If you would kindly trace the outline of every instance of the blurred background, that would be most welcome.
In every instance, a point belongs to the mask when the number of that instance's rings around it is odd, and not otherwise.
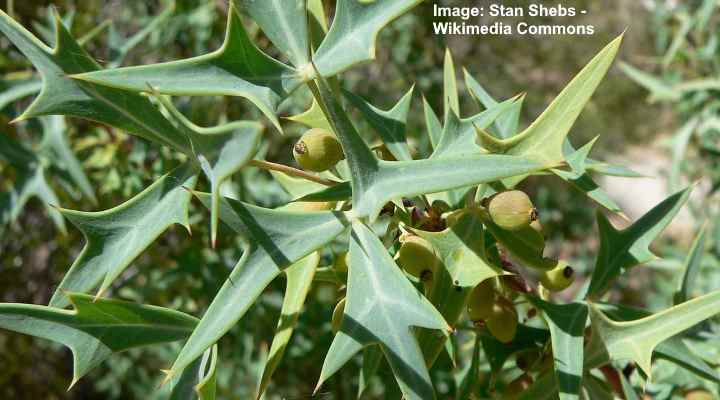
[[[421,155],[427,146],[421,92],[438,115],[443,111],[443,59],[447,47],[454,57],[464,117],[481,111],[464,87],[463,67],[498,100],[527,92],[522,119],[525,125],[534,119],[582,66],[609,41],[627,29],[619,58],[570,133],[575,148],[600,135],[591,157],[627,166],[646,177],[604,179],[600,183],[633,221],[678,188],[697,182],[691,205],[678,217],[653,248],[662,259],[637,269],[617,283],[612,300],[657,311],[671,305],[688,250],[702,223],[710,220],[697,292],[720,288],[720,224],[718,220],[720,169],[720,0],[566,0],[564,4],[589,11],[571,21],[595,26],[594,36],[439,36],[432,33],[432,2],[428,1],[381,32],[376,62],[344,73],[344,85],[382,109],[390,108],[414,83],[417,87],[408,123],[413,146]],[[62,207],[90,212],[114,207],[142,190],[178,162],[177,156],[120,131],[75,119],[53,118],[8,125],[32,100],[32,95],[7,103],[3,93],[29,86],[35,73],[30,64],[4,37],[0,37],[0,136],[0,146],[19,146],[48,158],[44,179]],[[55,5],[75,37],[80,38],[91,55],[106,67],[146,64],[200,55],[218,48],[223,38],[228,5],[226,1],[109,1],[1,1],[0,7],[49,44],[53,41],[49,7]],[[152,399],[162,373],[178,352],[177,344],[131,351],[114,356],[66,393],[72,374],[72,354],[59,345],[0,330],[0,397],[10,399]],[[107,295],[179,309],[199,317],[240,256],[238,241],[229,231],[221,235],[216,251],[209,247],[205,210],[192,208],[193,238],[181,227],[171,228],[130,266]],[[83,246],[83,236],[73,227],[53,219],[52,210],[37,196],[11,210],[0,208],[0,301],[46,304],[61,278]],[[277,322],[285,284],[280,280],[272,284],[242,321],[222,339],[219,371],[219,398],[252,399],[257,387],[258,375]],[[557,179],[546,177],[530,179],[523,187],[533,196],[551,244],[550,252],[572,260],[582,274],[592,269],[598,244],[594,221],[595,205]],[[265,398],[270,399],[309,399],[332,336],[329,320],[338,295],[334,287],[316,285],[312,291],[284,359]],[[207,126],[234,119],[259,119],[268,125],[261,153],[269,160],[292,164],[291,145],[303,129],[285,120],[283,137],[246,101],[236,98],[176,98],[176,104],[194,123]],[[235,176],[230,189],[241,199],[265,206],[278,206],[290,199],[267,173],[248,168]],[[717,387],[660,362],[648,389],[654,398],[672,398],[696,387]],[[358,362],[344,369],[324,387],[318,398],[354,399]],[[64,134],[87,179],[83,187],[67,159],[54,153],[47,140],[57,133]],[[8,193],[25,171],[0,156],[0,193]],[[399,398],[391,376],[382,375],[373,385],[368,398]],[[309,106],[308,94],[300,92],[282,106],[282,116],[295,115]],[[438,367],[433,374],[439,393],[454,393],[454,376]],[[715,367],[720,359],[720,346],[697,350]],[[246,19],[261,48],[277,56],[267,39]],[[488,1],[436,1],[441,5],[488,5]],[[559,23],[551,18],[528,18],[529,23]],[[335,1],[325,1],[330,16]],[[555,1],[536,2],[555,6]],[[506,5],[527,3],[504,1]]]

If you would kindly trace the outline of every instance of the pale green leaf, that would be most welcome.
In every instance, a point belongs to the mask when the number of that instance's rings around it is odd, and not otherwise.
[[[459,99],[454,63],[452,55],[448,47],[446,49],[444,58],[443,81],[443,91],[444,115],[447,117],[450,113],[460,116]]]
[[[280,318],[276,330],[260,380],[257,398],[260,399],[270,383],[273,375],[283,356],[290,339],[309,290],[312,284],[316,269],[320,259],[319,254],[314,252],[285,269],[287,283]]]
[[[530,301],[539,309],[550,330],[555,374],[557,378],[559,396],[560,400],[579,399],[582,384],[584,360],[583,344],[585,327],[588,315],[587,305],[583,303],[557,304],[550,303],[534,297],[529,297]]]
[[[632,321],[618,322],[611,320],[606,316],[594,305],[590,304],[590,317],[593,331],[591,342],[588,346],[587,363],[590,367],[596,367],[611,361],[628,360],[635,362],[643,373],[651,379],[651,360],[654,349],[662,342],[707,319],[720,313],[720,289],[672,307],[668,309],[650,316]]]
[[[195,171],[190,165],[185,165],[164,176],[135,197],[116,207],[105,211],[95,212],[85,212],[61,209],[62,214],[70,220],[84,235],[86,243],[81,253],[65,275],[50,301],[52,307],[64,307],[68,305],[67,298],[62,294],[66,291],[79,292],[88,292],[96,288],[99,297],[137,256],[143,252],[157,237],[174,224],[180,224],[189,229],[188,218],[188,210],[191,194],[185,188],[193,188],[196,180]]]
[[[382,348],[378,345],[371,345],[363,348],[363,363],[359,374],[358,391],[357,398],[360,399],[368,388],[370,380],[376,373],[380,366],[382,360],[383,354]]]
[[[440,314],[423,295],[415,289],[392,259],[383,245],[374,233],[360,221],[354,221],[352,226],[349,255],[349,273],[345,312],[340,330],[335,337],[326,356],[318,384],[318,388],[362,348],[372,344],[379,344],[406,399],[435,399],[434,391],[421,351],[410,327],[419,327],[449,331],[449,327]]]
[[[245,242],[243,255],[215,297],[195,330],[181,351],[168,373],[168,379],[178,374],[225,334],[245,313],[270,282],[288,266],[328,243],[345,230],[348,223],[344,213],[327,211],[317,212],[299,212],[267,209],[224,198],[220,202],[220,217],[222,221],[239,234]],[[206,207],[210,208],[212,199],[208,193],[194,193]]]
[[[406,139],[406,128],[407,118],[411,103],[414,87],[411,87],[409,91],[399,100],[397,104],[387,111],[379,109],[360,97],[348,91],[343,91],[344,96],[360,111],[371,126],[380,136],[384,144],[397,160],[404,161],[410,161],[412,158]]]
[[[521,95],[512,103],[512,107],[504,111],[502,115],[498,117],[494,124],[499,135],[500,139],[508,139],[516,134],[518,127],[523,103],[525,95]],[[474,97],[488,110],[494,108],[498,103],[482,86],[478,81],[474,79],[466,69],[463,69],[464,79],[471,95]]]
[[[423,105],[425,120],[425,125],[428,132],[429,137],[432,148],[435,149],[441,140],[443,128],[439,119],[425,97],[423,95]]]
[[[692,296],[692,291],[698,274],[701,267],[701,261],[705,251],[705,246],[706,236],[709,225],[709,220],[703,224],[694,240],[689,252],[685,260],[683,278],[679,289],[675,296],[674,300],[675,304],[681,303],[689,300]]]
[[[107,299],[95,299],[91,296],[74,293],[66,293],[74,309],[68,310],[45,306],[26,304],[0,303],[0,328],[6,329],[61,343],[70,348],[73,354],[74,370],[72,385],[89,371],[114,353],[136,347],[175,341],[186,338],[197,324],[197,319],[184,313],[164,308]]]
[[[312,59],[318,71],[323,77],[333,76],[357,64],[373,60],[375,56],[375,41],[380,30],[396,18],[418,5],[423,0],[378,0],[374,1],[338,0],[333,22],[327,35]]]
[[[147,91],[149,85],[161,94],[198,96],[201,95],[223,95],[244,97],[256,105],[277,128],[281,130],[275,112],[280,101],[300,83],[293,79],[295,73],[293,69],[267,56],[253,44],[243,26],[237,11],[231,2],[228,19],[225,41],[219,49],[208,54],[188,59],[151,65],[127,67],[72,75],[75,79],[116,88],[138,92]],[[263,1],[256,4],[277,3],[277,1]]]
[[[331,130],[331,128],[317,101],[314,99],[309,109],[304,112],[300,114],[284,118],[304,125],[310,128],[320,128],[328,130]]]
[[[622,230],[618,230],[611,225],[606,216],[601,213],[597,214],[598,227],[600,236],[600,248],[588,289],[587,296],[594,299],[599,298],[616,278],[626,270],[634,266],[645,263],[657,258],[649,249],[650,244],[665,228],[672,220],[686,202],[693,187],[691,187],[670,196],[647,213],[632,225]]]

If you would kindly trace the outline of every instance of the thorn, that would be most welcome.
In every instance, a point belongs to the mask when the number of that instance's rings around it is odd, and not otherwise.
[[[26,120],[29,118],[27,117],[24,112],[23,114],[8,122],[8,125],[12,125]]]
[[[166,369],[161,369],[161,372],[165,374],[165,376],[163,380],[161,381],[159,386],[161,387],[168,383],[170,381],[171,381],[174,376],[171,369],[170,370]]]
[[[321,380],[319,380],[316,386],[313,391],[312,396],[315,396],[319,390],[323,383],[323,381]]]
[[[213,231],[211,234],[211,243],[212,249],[215,249],[216,247],[217,234],[216,231]]]
[[[67,392],[69,392],[79,380],[80,378],[76,376],[74,376],[72,381],[68,387],[66,391]]]

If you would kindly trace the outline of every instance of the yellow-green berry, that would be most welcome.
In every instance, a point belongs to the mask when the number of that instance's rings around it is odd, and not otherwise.
[[[335,335],[339,331],[342,325],[343,317],[344,316],[345,298],[344,298],[338,302],[334,309],[332,316],[331,325],[332,331]]]
[[[402,268],[409,274],[418,278],[425,279],[429,279],[437,266],[438,260],[435,251],[430,243],[425,239],[418,236],[406,236],[401,239],[402,243],[396,257],[398,265]]]
[[[469,296],[467,306],[467,310],[470,320],[474,322],[486,319],[492,315],[493,304],[495,303],[495,291],[492,278],[490,279],[486,279],[476,286],[473,289]]]
[[[574,269],[564,261],[558,261],[556,266],[552,270],[543,271],[540,277],[542,285],[547,289],[552,292],[562,291],[571,285],[574,280]]]
[[[512,341],[516,335],[518,323],[518,316],[513,304],[508,300],[502,297],[498,297],[493,305],[491,314],[485,321],[488,331],[499,341],[503,343],[508,343]]]
[[[493,222],[501,228],[506,230],[513,231],[521,229],[528,226],[533,221],[537,219],[537,212],[528,196],[524,192],[517,190],[512,190],[499,193],[493,196],[488,203],[488,212]]]
[[[300,166],[304,169],[317,172],[321,172],[327,170],[332,167],[344,158],[343,151],[340,143],[332,133],[324,129],[314,128],[305,132],[297,143],[293,146],[293,153],[294,157]]]

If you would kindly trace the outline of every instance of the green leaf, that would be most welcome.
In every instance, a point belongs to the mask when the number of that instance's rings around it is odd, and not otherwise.
[[[344,96],[360,111],[371,126],[380,136],[384,144],[397,160],[406,161],[413,160],[406,139],[406,125],[408,112],[411,105],[414,85],[398,102],[394,107],[386,111],[377,108],[365,100],[349,91],[343,91]]]
[[[291,68],[269,57],[253,44],[243,26],[233,2],[230,2],[225,40],[219,49],[208,54],[187,59],[150,65],[129,67],[83,73],[72,75],[75,79],[116,88],[138,92],[148,91],[148,84],[161,94],[198,96],[219,95],[237,96],[246,98],[254,104],[271,120],[278,130],[282,131],[275,113],[278,105],[299,83],[294,77],[296,72]],[[262,1],[255,4],[275,4],[279,1]]]
[[[352,225],[349,254],[349,273],[345,312],[340,330],[335,337],[326,356],[316,390],[362,348],[372,344],[379,344],[406,399],[435,399],[434,390],[421,351],[410,327],[417,327],[450,331],[449,327],[440,314],[425,297],[420,294],[406,278],[375,234],[361,222],[356,220]]]
[[[373,60],[375,56],[375,40],[380,30],[401,15],[420,4],[422,0],[365,1],[349,0],[338,0],[334,18],[329,32],[313,57],[314,64],[323,77],[333,76],[357,64]]]
[[[661,101],[666,100],[674,101],[679,99],[681,94],[678,90],[674,90],[672,86],[667,84],[664,81],[623,62],[619,64],[621,70],[631,79],[652,93],[652,99]]]
[[[78,257],[65,275],[50,301],[50,306],[62,308],[68,305],[67,298],[63,295],[64,291],[87,292],[99,286],[96,297],[101,296],[129,265],[141,253],[161,234],[173,224],[181,224],[189,230],[188,217],[188,210],[191,194],[185,188],[193,188],[196,181],[195,170],[188,165],[184,165],[161,178],[135,197],[116,207],[105,211],[95,212],[85,212],[61,209],[61,213],[71,221],[84,235],[86,244]]]
[[[363,395],[369,386],[369,383],[371,379],[376,373],[380,366],[381,360],[382,362],[383,352],[380,345],[371,345],[363,348],[363,363],[359,374],[358,391],[357,399],[361,399]]]
[[[591,341],[588,345],[587,358],[587,366],[596,367],[611,361],[622,360],[630,360],[635,362],[643,373],[650,379],[651,375],[651,359],[654,348],[664,341],[698,323],[720,313],[720,289],[688,301],[647,317],[628,322],[618,322],[611,320],[606,316],[594,305],[590,304],[590,316],[593,332]]]
[[[214,343],[222,337],[245,313],[270,282],[285,269],[295,262],[328,243],[343,231],[348,223],[344,213],[331,211],[315,212],[299,212],[267,209],[224,198],[220,202],[220,219],[241,236],[245,242],[243,255],[215,297],[195,330],[181,351],[168,373],[166,379],[170,379],[189,365]],[[211,208],[211,194],[194,192],[206,207]]]
[[[600,248],[588,289],[587,297],[597,299],[608,289],[612,281],[626,270],[634,266],[645,263],[657,258],[649,249],[649,245],[664,229],[672,220],[686,202],[693,187],[690,187],[672,195],[656,206],[628,228],[622,230],[618,230],[612,226],[606,216],[601,213],[597,214],[598,227],[600,235]]]
[[[169,400],[215,400],[216,384],[217,350],[217,344],[204,353],[202,358],[195,361],[178,376],[174,378],[167,384],[162,386],[159,391],[158,397],[161,397],[163,393],[167,392]]]
[[[443,128],[437,115],[432,108],[423,94],[423,105],[425,120],[425,125],[428,132],[429,137],[432,148],[435,149],[441,140]]]
[[[566,156],[566,161],[571,170],[568,171],[557,169],[550,170],[559,177],[567,182],[575,188],[586,194],[590,198],[610,211],[617,213],[624,216],[620,208],[615,201],[611,199],[607,193],[595,183],[588,173],[588,169],[587,160],[592,147],[597,140],[597,137],[578,150]]]
[[[31,79],[17,83],[12,84],[8,89],[0,93],[0,109],[4,109],[9,104],[15,101],[38,92],[42,89],[42,82],[40,79],[32,78]]]
[[[272,376],[280,362],[290,339],[309,290],[312,284],[316,268],[320,260],[319,254],[314,252],[285,269],[287,283],[279,322],[269,351],[268,358],[263,370],[258,387],[257,399],[260,399],[270,383]]]
[[[583,369],[583,349],[584,331],[588,315],[587,305],[583,303],[557,304],[550,303],[534,297],[528,297],[531,302],[543,312],[542,314],[550,329],[554,361],[554,368],[558,384],[559,396],[560,400],[579,399],[582,385]]]
[[[235,0],[240,9],[248,13],[253,20],[261,28],[263,32],[280,51],[289,58],[291,64],[301,70],[309,64],[310,50],[308,35],[306,0],[266,0],[262,1],[250,0]],[[263,70],[257,69],[258,73]]]
[[[351,182],[342,182],[342,183],[307,194],[297,199],[299,201],[317,202],[338,201],[342,201],[350,199],[352,194]]]
[[[462,380],[459,386],[456,398],[459,399],[471,399],[480,383],[480,357],[481,341],[477,335],[473,347],[473,351],[470,365],[468,370]]]
[[[217,387],[216,386],[217,350],[217,345],[214,345],[204,353],[200,363],[199,374],[199,382],[194,388],[199,400],[213,400],[215,399]]]
[[[622,39],[622,35],[609,44],[595,56],[561,92],[538,118],[526,129],[522,133],[505,140],[495,140],[495,147],[503,147],[506,154],[528,156],[549,163],[558,163],[564,160],[562,149],[565,140],[573,124],[608,70],[617,53]]]
[[[370,149],[357,132],[346,114],[324,81],[320,80],[317,86],[310,85],[343,148],[349,169],[355,173],[352,180],[353,212],[354,216],[376,218],[384,204],[394,199],[428,193],[432,193],[494,181],[504,178],[533,172],[545,169],[547,165],[521,157],[479,154],[447,158],[389,162],[377,159]]]
[[[304,112],[300,114],[284,118],[304,125],[310,128],[320,128],[328,130],[332,130],[322,110],[319,105],[315,99],[314,99],[309,109]]]
[[[668,339],[656,346],[653,356],[664,359],[682,367],[692,372],[705,379],[720,383],[720,374],[692,351],[684,341],[682,336],[679,335]],[[647,317],[653,314],[649,311],[612,304],[597,303],[597,308],[602,310],[604,314],[613,319],[619,321],[630,321]]]
[[[705,249],[706,236],[709,225],[709,221],[706,221],[702,226],[692,244],[690,251],[687,256],[684,263],[684,272],[681,286],[675,295],[674,299],[674,303],[677,304],[684,302],[690,299],[692,295],[692,290],[701,267],[701,262]]]
[[[512,107],[504,112],[497,119],[494,124],[501,139],[507,139],[515,135],[518,128],[522,107],[525,96],[524,94],[518,97],[516,101],[512,103]],[[471,95],[475,98],[488,110],[493,108],[499,104],[480,84],[477,80],[474,79],[466,69],[463,69],[464,79]]]
[[[86,119],[103,123],[120,128],[139,136],[187,153],[191,153],[186,136],[178,131],[152,105],[147,98],[123,91],[86,84],[74,79],[67,79],[67,75],[99,70],[99,66],[71,36],[62,23],[56,23],[56,45],[54,49],[49,48],[6,14],[0,10],[0,29],[10,40],[33,64],[43,78],[43,85],[40,93],[31,104],[15,121],[45,115],[62,114]]]
[[[444,112],[445,117],[452,113],[456,115],[460,115],[459,100],[456,76],[453,58],[449,48],[446,48],[444,59],[443,82],[443,90]]]
[[[175,341],[186,338],[192,331],[197,322],[195,318],[186,314],[165,308],[144,305],[109,299],[95,299],[91,296],[75,293],[66,293],[75,310],[67,310],[45,306],[26,304],[0,303],[0,327],[6,329],[61,343],[70,348],[73,354],[74,370],[72,385],[89,371],[114,353],[136,347]]]

